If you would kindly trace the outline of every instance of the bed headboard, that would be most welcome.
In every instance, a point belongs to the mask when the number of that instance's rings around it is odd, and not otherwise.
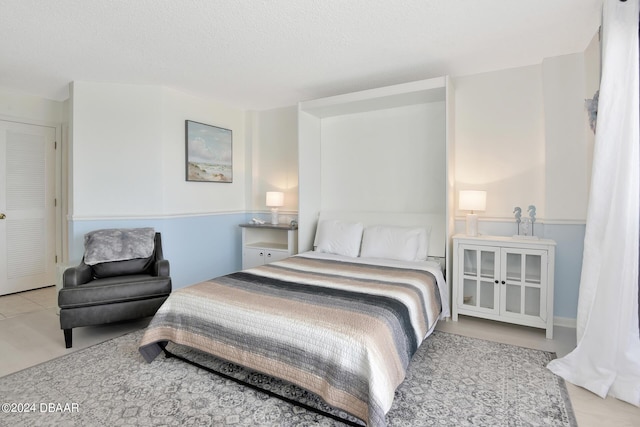
[[[446,218],[445,214],[420,213],[375,212],[356,212],[334,211],[322,211],[319,217],[319,221],[326,220],[338,220],[352,222],[361,222],[364,226],[383,225],[410,227],[431,227],[428,256],[445,258],[446,246]],[[313,245],[316,246],[315,240]]]

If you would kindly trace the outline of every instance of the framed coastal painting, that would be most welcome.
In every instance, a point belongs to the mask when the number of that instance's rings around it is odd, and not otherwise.
[[[186,159],[186,181],[231,183],[233,179],[232,160],[232,130],[193,121],[185,120]]]

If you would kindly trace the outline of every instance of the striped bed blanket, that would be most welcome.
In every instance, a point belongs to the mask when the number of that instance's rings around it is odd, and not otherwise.
[[[395,390],[403,380],[411,358],[425,337],[431,332],[448,301],[446,286],[440,270],[426,263],[403,265],[383,262],[368,264],[361,259],[317,255],[312,252],[217,278],[173,292],[154,317],[141,340],[139,350],[147,362],[151,362],[161,351],[167,341],[195,348],[231,362],[295,384],[321,397],[325,402],[362,420],[370,426],[385,426],[385,414],[391,407]]]

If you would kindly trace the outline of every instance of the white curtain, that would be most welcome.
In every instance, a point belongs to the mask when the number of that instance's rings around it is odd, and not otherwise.
[[[592,391],[603,398],[610,395],[640,407],[640,342],[638,320],[638,286],[640,199],[640,136],[638,24],[640,0],[605,0],[603,8],[602,76],[600,88],[591,190],[588,209],[577,317],[577,348],[565,357],[552,361],[547,367],[565,380]]]

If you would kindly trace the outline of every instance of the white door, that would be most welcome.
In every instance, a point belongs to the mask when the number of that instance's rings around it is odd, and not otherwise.
[[[5,121],[0,121],[0,294],[1,295],[52,285],[55,281],[55,128]]]

